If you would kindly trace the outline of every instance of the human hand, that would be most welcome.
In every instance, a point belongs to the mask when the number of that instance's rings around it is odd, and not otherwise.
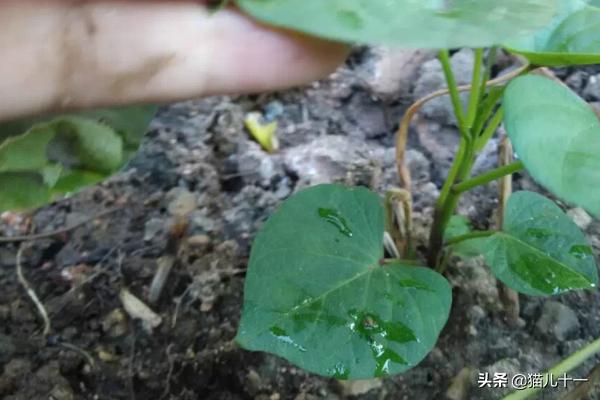
[[[343,61],[348,49],[341,45],[312,38],[287,31],[262,26],[232,9],[211,13],[202,2],[187,0],[69,0],[5,0],[0,3],[0,121],[35,114],[135,103],[161,103],[214,94],[258,92],[294,86],[323,77]]]

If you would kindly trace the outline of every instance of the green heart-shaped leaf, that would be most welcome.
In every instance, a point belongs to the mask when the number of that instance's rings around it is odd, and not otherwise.
[[[561,198],[585,208],[596,216],[600,218],[600,122],[597,115],[588,104],[567,88],[549,79],[532,75],[515,79],[507,88],[504,99],[506,129],[513,143],[516,152],[534,179]]]
[[[504,44],[510,51],[521,54],[528,58],[531,63],[538,65],[546,65],[550,66],[567,65],[595,64],[600,63],[600,7],[589,5],[582,1],[572,0],[561,0],[561,10],[552,23],[532,35],[528,35]]]
[[[349,189],[338,185],[320,185],[302,191],[286,201],[264,226],[254,242],[246,281],[244,307],[237,340],[244,348],[274,353],[311,372],[341,379],[367,378],[403,372],[419,363],[433,347],[449,313],[451,302],[451,288],[443,277],[430,269],[403,265],[396,262],[382,262],[384,219],[380,197],[364,188]]]
[[[513,194],[508,201],[502,232],[498,232],[485,240],[485,260],[497,277],[508,286],[522,293],[533,295],[550,295],[562,293],[568,290],[594,288],[598,282],[598,273],[592,250],[582,232],[558,206],[544,196],[531,192],[521,191]]]
[[[245,11],[262,21],[275,25],[298,30],[311,34],[341,41],[429,48],[480,47],[495,45],[508,38],[518,37],[546,26],[555,14],[556,6],[555,0],[455,0],[451,2],[443,0],[418,1],[410,0],[267,0],[237,0],[238,5]]]

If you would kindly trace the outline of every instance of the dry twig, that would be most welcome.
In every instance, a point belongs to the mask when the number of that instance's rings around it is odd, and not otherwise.
[[[512,327],[518,327],[524,323],[520,318],[520,302],[518,292],[499,282],[500,288],[500,297],[504,307],[506,314],[507,323]],[[513,191],[513,182],[512,175],[506,175],[500,180],[499,191],[499,206],[497,218],[497,225],[498,229],[502,229],[505,211],[508,200]],[[513,147],[508,137],[505,136],[500,143],[499,154],[499,166],[505,166],[510,164],[514,161],[513,152]]]
[[[45,307],[38,297],[36,293],[31,286],[25,277],[22,270],[22,254],[24,248],[20,247],[17,253],[16,260],[16,271],[18,280],[21,285],[24,289],[28,296],[37,308],[38,312],[44,323],[43,335],[44,337],[48,335],[51,329],[51,323],[47,312]]]

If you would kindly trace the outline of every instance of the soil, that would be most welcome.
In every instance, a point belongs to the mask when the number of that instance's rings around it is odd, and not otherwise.
[[[39,314],[19,283],[15,272],[17,245],[0,245],[0,397],[4,399],[271,399],[497,399],[506,391],[476,387],[479,372],[539,373],[600,335],[600,291],[576,292],[548,299],[520,296],[520,321],[508,319],[497,283],[479,258],[468,261],[452,260],[447,273],[455,292],[451,316],[434,350],[419,366],[400,376],[350,384],[311,375],[277,357],[243,350],[233,341],[240,316],[246,265],[253,236],[281,201],[300,188],[320,182],[338,182],[369,186],[381,193],[399,183],[395,174],[393,140],[399,118],[413,99],[415,87],[435,80],[435,61],[418,58],[424,64],[393,95],[378,93],[372,80],[376,74],[378,52],[360,47],[342,69],[330,78],[304,88],[257,96],[216,97],[162,107],[138,155],[118,177],[30,214],[4,213],[0,225],[1,236],[53,231],[115,207],[115,211],[59,236],[23,244],[23,272],[49,313],[51,333],[44,338]],[[416,234],[421,250],[424,245],[433,204],[457,139],[456,129],[444,114],[431,109],[423,114],[421,128],[411,133],[407,160],[414,178]],[[187,232],[180,242],[172,272],[157,303],[147,301],[154,272],[172,250],[172,227],[180,208],[192,208]],[[279,123],[280,151],[272,156],[264,153],[243,128],[243,117],[254,110]],[[459,209],[481,229],[494,224],[497,187],[491,184],[465,197]],[[600,76],[600,68],[556,70],[557,75],[591,101],[599,101],[592,86]],[[124,287],[160,314],[161,324],[153,328],[129,316],[118,295]],[[588,220],[584,212],[564,206],[585,229],[597,257],[600,253],[600,222]],[[494,139],[476,166],[483,171],[495,165],[498,139]],[[524,173],[515,179],[515,187],[543,191]],[[582,379],[600,360],[595,357],[570,376]],[[565,390],[546,390],[542,398],[560,398]],[[589,398],[600,399],[600,391],[592,391]]]

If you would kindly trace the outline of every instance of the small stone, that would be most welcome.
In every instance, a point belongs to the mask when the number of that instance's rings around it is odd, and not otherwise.
[[[379,98],[385,100],[393,99],[403,92],[408,94],[417,76],[420,66],[425,60],[433,58],[434,53],[430,51],[377,46],[370,49],[371,55],[370,60],[359,73],[367,83],[372,92]]]
[[[414,149],[406,150],[405,159],[406,165],[408,166],[413,182],[428,182],[430,179],[431,162],[429,160],[424,154]]]
[[[468,259],[462,260],[457,263],[456,273],[449,276],[451,282],[455,287],[459,287],[465,294],[471,298],[487,312],[496,312],[500,310],[501,304],[499,297],[499,292],[497,286],[497,280],[486,266],[482,257],[476,257]]]
[[[167,197],[170,201],[167,207],[170,214],[174,216],[186,216],[196,209],[197,203],[196,195],[186,189],[182,188],[175,188],[167,193]]]
[[[589,227],[593,220],[591,216],[583,209],[578,207],[568,210],[567,214],[580,229],[585,230]]]
[[[271,122],[276,120],[284,114],[285,110],[283,104],[279,101],[275,100],[270,102],[264,106],[264,118],[266,122]]]
[[[127,288],[120,288],[119,297],[124,309],[131,318],[142,321],[147,331],[150,332],[154,328],[158,327],[162,322],[162,317],[156,313],[147,305],[141,300],[130,292]]]
[[[372,390],[379,389],[381,388],[383,384],[381,379],[370,379],[368,380],[339,381],[338,382],[340,387],[343,395],[343,397],[364,395]]]
[[[476,324],[483,320],[486,316],[486,312],[485,311],[481,306],[477,305],[473,305],[470,309],[468,313],[469,319],[471,323]]]
[[[443,353],[439,347],[434,347],[428,355],[428,360],[434,364],[438,364],[440,363],[447,362],[446,358]]]
[[[371,146],[363,141],[336,135],[326,135],[318,138],[307,144],[291,148],[283,154],[283,161],[287,170],[300,178],[299,186],[310,186],[322,183],[327,183],[344,181],[350,171],[355,176],[359,176],[359,171],[374,173],[373,162],[383,159],[384,155],[380,149]],[[345,182],[348,183],[357,184],[357,182]]]
[[[122,309],[117,308],[112,311],[101,321],[102,329],[107,335],[109,337],[115,338],[116,337],[120,337],[124,335],[128,332],[128,323],[125,314]]]
[[[165,227],[165,220],[158,218],[152,218],[147,220],[144,227],[144,238],[143,236],[144,241],[150,241],[156,237]]]
[[[208,245],[211,241],[210,237],[207,235],[195,235],[188,238],[187,241],[188,244],[193,247],[203,247]]]
[[[543,307],[541,315],[536,324],[536,328],[541,334],[552,337],[560,341],[566,340],[567,339],[578,331],[580,327],[580,323],[576,314],[571,308],[557,301],[547,301]]]
[[[579,93],[582,89],[584,84],[585,84],[585,73],[582,71],[575,71],[574,73],[570,75],[566,78],[565,82],[570,88]]]
[[[283,176],[284,172],[281,162],[281,157],[276,154],[269,154],[262,149],[258,143],[248,141],[239,151],[239,153],[232,155],[231,163],[237,163],[238,172],[240,176],[246,184],[257,184],[266,188],[270,187],[275,178]]]
[[[586,100],[595,101],[600,100],[600,74],[591,76],[590,77],[586,86],[583,91],[583,96]]]
[[[465,400],[469,399],[469,393],[471,385],[473,374],[473,369],[469,367],[464,367],[452,381],[450,386],[446,392],[446,398],[449,400]]]
[[[460,139],[460,135],[457,129],[443,126],[435,122],[429,122],[426,124],[417,124],[416,128],[420,143],[425,150],[425,154],[435,167],[439,175],[432,178],[441,180],[445,179],[450,169],[457,150],[458,150]]]
[[[255,396],[261,389],[263,385],[263,383],[262,379],[258,373],[258,372],[253,369],[248,370],[247,379],[247,389],[249,393],[251,396]]]

